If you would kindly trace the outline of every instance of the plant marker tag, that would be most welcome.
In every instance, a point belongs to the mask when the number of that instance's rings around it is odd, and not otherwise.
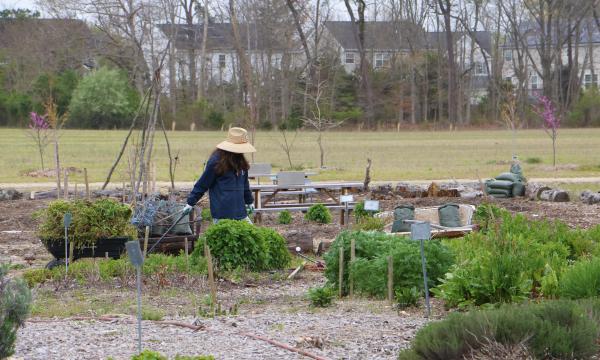
[[[367,211],[379,211],[379,201],[375,200],[365,200],[364,205],[364,209]]]
[[[142,329],[141,325],[142,319],[141,291],[141,268],[143,264],[144,258],[140,246],[139,241],[135,240],[125,243],[126,247],[127,253],[131,263],[136,267],[137,300],[137,310],[138,344],[138,354],[141,353],[142,349],[141,341],[142,337]]]
[[[65,243],[65,275],[68,274],[69,249],[68,232],[68,228],[72,222],[72,213],[68,212],[64,214],[63,225],[64,223]]]
[[[429,222],[420,222],[416,223],[411,223],[411,239],[420,241],[420,251],[422,263],[422,271],[423,275],[425,296],[426,310],[426,317],[429,318],[431,310],[430,305],[428,283],[427,273],[426,268],[426,260],[424,248],[424,241],[431,239],[431,227]]]
[[[353,202],[354,200],[353,195],[341,195],[340,198],[340,202],[342,203],[346,203]]]

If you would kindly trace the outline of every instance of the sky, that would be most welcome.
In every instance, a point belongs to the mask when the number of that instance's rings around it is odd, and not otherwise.
[[[32,9],[37,8],[37,7],[34,0],[0,0],[0,9],[13,8],[25,8]]]

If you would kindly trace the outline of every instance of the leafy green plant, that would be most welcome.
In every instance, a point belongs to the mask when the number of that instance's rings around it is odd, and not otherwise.
[[[129,223],[132,212],[129,206],[110,199],[102,199],[94,202],[83,200],[66,201],[60,200],[51,202],[47,208],[36,214],[36,217],[41,217],[42,223],[38,230],[38,235],[43,242],[48,243],[64,237],[64,231],[63,222],[65,213],[69,212],[73,215],[70,227],[71,240],[77,248],[93,245],[99,238],[124,237],[137,238],[137,229]]]
[[[327,307],[331,305],[335,296],[335,290],[331,286],[316,287],[309,289],[308,293],[308,297],[311,303],[311,306],[316,307]]]
[[[331,223],[332,219],[331,214],[329,210],[325,205],[321,204],[315,204],[310,207],[305,215],[305,218],[310,221],[325,224]]]
[[[211,208],[203,208],[201,211],[201,219],[207,221],[212,221],[212,215],[210,209]]]
[[[266,269],[282,269],[287,267],[291,262],[292,258],[290,253],[287,248],[287,242],[284,237],[274,230],[266,227],[259,227],[258,230],[261,236],[264,237],[268,250],[268,260],[266,265]]]
[[[356,223],[353,228],[358,231],[362,230],[365,231],[383,231],[385,227],[384,219],[372,217],[364,217],[359,219]]]
[[[132,356],[130,360],[169,360],[166,356],[161,354],[161,353],[149,350],[144,350],[143,352],[137,355]],[[207,355],[195,356],[177,355],[172,359],[177,360],[215,360],[214,356]]]
[[[598,230],[594,228],[588,230],[572,229],[560,222],[532,221],[519,214],[513,215],[504,210],[490,206],[486,206],[476,212],[476,219],[482,224],[482,231],[470,234],[459,240],[450,240],[446,242],[457,256],[456,264],[437,287],[431,291],[445,300],[447,306],[465,307],[522,301],[530,297],[542,295],[550,298],[556,296],[558,291],[557,281],[568,264],[597,251],[597,243],[600,238]]]
[[[418,306],[418,302],[422,296],[422,292],[416,287],[409,288],[399,288],[395,290],[395,299],[397,303],[399,309],[402,309],[410,307],[414,307]]]
[[[542,163],[542,159],[538,157],[530,157],[526,159],[525,158],[525,163],[530,164],[538,164]]]
[[[355,219],[356,222],[358,222],[362,219],[370,217],[374,217],[372,216],[380,211],[369,211],[365,210],[365,205],[364,201],[361,201],[357,203],[356,202],[353,212]]]
[[[360,231],[356,232],[344,231],[337,237],[324,257],[326,264],[325,275],[329,283],[337,286],[339,282],[339,252],[342,245],[344,250],[344,272],[342,288],[345,294],[349,290],[349,276],[353,276],[355,292],[367,295],[381,297],[387,296],[387,257],[392,255],[394,274],[394,289],[416,287],[422,290],[423,282],[421,268],[420,246],[418,242],[384,233]],[[427,260],[427,271],[432,284],[437,284],[439,278],[445,274],[453,262],[453,255],[446,246],[435,240],[425,242],[425,252]],[[355,242],[356,260],[350,264],[350,245],[353,238]]]
[[[222,270],[229,271],[240,267],[247,270],[256,271],[285,268],[291,260],[291,256],[288,251],[285,239],[272,229],[264,228],[259,228],[245,221],[227,220],[223,220],[208,228],[201,238],[198,245],[191,254],[192,264],[198,263],[203,256],[203,248],[201,244],[206,241],[217,266]]]
[[[590,308],[597,309],[597,304],[581,305],[572,301],[551,301],[538,304],[520,305],[506,305],[497,309],[450,314],[446,319],[438,322],[432,322],[418,332],[410,348],[400,353],[399,359],[464,359],[471,351],[479,349],[489,341],[506,345],[524,344],[530,354],[539,359],[585,359],[597,353],[598,349],[596,342],[598,334],[598,324],[595,317],[597,312],[586,310]]]
[[[160,321],[164,318],[164,314],[160,309],[152,308],[148,308],[144,307],[146,308],[142,308],[142,319],[145,320],[156,321]]]
[[[561,297],[572,299],[579,299],[600,296],[600,258],[593,258],[588,260],[583,260],[574,264],[573,266],[568,268],[561,276],[559,284],[559,292]]]
[[[29,313],[31,306],[31,294],[25,283],[19,279],[10,279],[7,277],[9,266],[5,264],[0,264],[0,358],[4,359],[10,356],[14,353],[14,344],[16,340],[17,332],[18,328],[22,326]]]
[[[292,222],[292,218],[291,214],[288,210],[284,210],[280,212],[278,216],[278,223],[281,224],[289,224]]]

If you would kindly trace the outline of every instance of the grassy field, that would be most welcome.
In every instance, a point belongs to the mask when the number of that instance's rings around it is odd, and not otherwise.
[[[389,132],[330,132],[325,135],[326,163],[327,169],[320,170],[317,180],[363,180],[367,157],[373,160],[372,172],[373,180],[388,180],[392,181],[425,179],[476,178],[478,173],[484,179],[508,170],[506,162],[511,159],[513,143],[511,133],[507,131],[484,131],[433,132],[421,131]],[[524,163],[525,174],[529,177],[577,177],[600,176],[600,129],[566,129],[560,131],[558,139],[558,169],[552,169],[551,141],[542,130],[519,131],[516,141],[516,152]],[[126,135],[125,131],[66,130],[62,132],[60,154],[63,166],[88,168],[91,182],[103,181]],[[22,129],[0,129],[0,183],[19,182],[47,182],[53,180],[46,178],[32,178],[24,174],[40,167],[36,147]],[[180,158],[176,173],[176,181],[192,181],[200,174],[203,163],[215,145],[224,138],[225,132],[169,132],[172,149]],[[281,135],[277,132],[257,132],[255,162],[271,162],[275,169],[290,167],[280,146]],[[314,132],[301,132],[298,136],[292,154],[293,165],[309,169],[318,168],[319,154]],[[159,180],[168,180],[168,160],[164,138],[157,133],[155,156]],[[127,161],[124,160],[113,178],[118,182],[127,177]],[[47,166],[53,164],[51,145],[45,157]]]

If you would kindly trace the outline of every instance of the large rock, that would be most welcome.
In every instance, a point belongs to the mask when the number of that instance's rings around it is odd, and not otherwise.
[[[5,200],[16,200],[21,199],[23,195],[15,189],[13,188],[8,188],[6,189],[0,189],[0,201]]]

